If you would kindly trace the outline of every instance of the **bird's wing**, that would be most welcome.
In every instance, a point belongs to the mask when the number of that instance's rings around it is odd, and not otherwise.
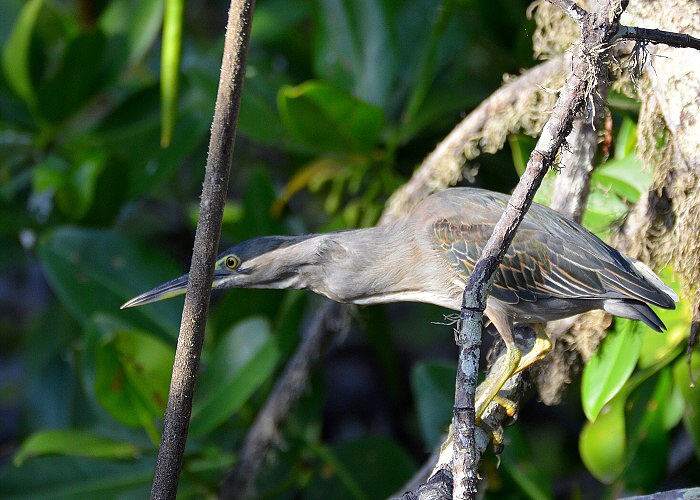
[[[522,301],[535,301],[550,298],[597,298],[608,295],[599,275],[603,263],[566,245],[566,242],[528,224],[524,224],[519,230],[494,277],[492,295],[503,302],[514,304]],[[442,218],[433,225],[436,248],[463,279],[467,279],[493,230],[493,223],[466,224]]]
[[[526,215],[494,279],[493,296],[508,303],[554,298],[573,299],[593,299],[612,298],[640,300],[667,308],[674,308],[674,297],[657,286],[638,271],[634,263],[581,226],[547,207],[533,203]],[[437,212],[442,216],[433,222],[430,237],[435,248],[465,280],[468,276],[508,202],[508,195],[472,188],[455,188],[443,191],[427,199],[435,198],[424,207],[426,218]]]

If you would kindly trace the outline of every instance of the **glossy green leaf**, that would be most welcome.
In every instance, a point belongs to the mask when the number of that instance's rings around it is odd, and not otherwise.
[[[454,401],[455,367],[453,363],[421,363],[414,368],[411,375],[411,381],[420,427],[424,442],[430,447],[437,445],[445,434],[452,418]]]
[[[36,91],[38,102],[38,112],[51,122],[60,122],[84,109],[92,100],[98,91],[102,89],[107,82],[108,76],[107,68],[102,64],[106,47],[106,38],[100,30],[82,32],[69,38],[55,69],[47,78],[37,85]],[[80,71],[75,70],[80,67]]]
[[[651,185],[652,177],[652,173],[645,168],[640,159],[633,155],[620,159],[610,160],[595,170],[592,176],[592,183],[604,192],[608,193],[612,190],[613,193],[632,203],[636,202],[643,192],[647,192]]]
[[[614,158],[618,160],[634,155],[636,153],[637,139],[637,124],[627,116],[625,116],[620,126],[615,142]]]
[[[278,106],[283,123],[292,136],[302,145],[314,151],[323,152],[366,153],[372,150],[377,144],[383,124],[383,113],[381,109],[360,100],[343,90],[321,81],[310,81],[294,87],[286,86],[281,89],[278,95]]]
[[[4,47],[2,55],[3,68],[6,80],[15,93],[31,106],[35,104],[35,95],[30,66],[30,51],[33,31],[43,4],[43,0],[29,0],[25,4],[16,21],[11,34]]]
[[[84,158],[78,159],[70,165],[63,159],[55,156],[48,156],[45,161],[37,165],[33,170],[33,188],[37,196],[53,196],[60,211],[72,220],[79,220],[85,216],[93,202],[98,178],[104,168],[104,156],[93,152],[87,152]]]
[[[271,335],[269,323],[261,318],[250,318],[235,325],[224,337],[214,351],[202,376],[194,404],[190,428],[191,435],[196,436],[204,435],[230,418],[273,373],[279,358],[279,354],[275,338]]]
[[[355,440],[345,441],[328,447],[320,445],[312,446],[314,453],[321,459],[322,463],[305,489],[302,498],[307,499],[325,499],[332,491],[332,497],[337,500],[352,499],[386,498],[399,489],[411,476],[415,470],[413,462],[403,449],[390,439],[375,437],[366,437]]]
[[[109,64],[117,70],[124,65],[131,65],[141,60],[159,35],[163,17],[163,0],[114,0],[109,2],[99,19],[98,25],[109,38],[108,58]]]
[[[622,201],[619,197],[613,196],[598,189],[592,189],[588,199],[582,222],[584,226],[600,237],[604,238],[614,221],[619,220],[626,215],[629,209],[628,205]]]
[[[581,432],[579,440],[579,452],[582,460],[587,469],[601,482],[609,484],[616,480],[623,471],[626,463],[626,435],[624,407],[627,395],[618,395],[602,411],[598,412],[595,421],[588,421]]]
[[[510,148],[514,166],[518,176],[522,176],[525,171],[530,155],[536,144],[536,139],[522,134],[510,134],[508,137],[508,143]]]
[[[127,310],[119,310],[120,306],[128,299],[163,282],[183,274],[184,270],[176,267],[164,256],[140,246],[115,232],[101,230],[60,227],[42,236],[38,248],[38,256],[43,269],[52,288],[63,303],[79,321],[84,323],[94,314],[101,311],[120,316],[137,326],[155,333],[165,338],[174,338],[177,333],[181,312],[181,302],[175,299]]]
[[[165,10],[163,22],[163,28],[161,60],[161,144],[164,148],[169,145],[175,125],[177,112],[178,94],[182,39],[183,35],[182,29],[184,6],[184,0],[165,0]]]
[[[155,443],[160,439],[154,422],[163,416],[167,400],[174,357],[174,348],[151,336],[137,331],[114,331],[111,336],[104,339],[98,347],[95,363],[95,392],[98,400],[111,415],[122,423],[134,427],[140,426],[145,428]]]
[[[700,456],[700,388],[697,384],[700,380],[700,352],[696,351],[692,354],[690,366],[687,362],[687,358],[684,356],[676,362],[673,368],[674,381],[680,392],[685,403],[685,408],[683,419],[685,426],[695,445],[696,455]]]
[[[670,369],[664,369],[655,376],[647,380],[631,393],[626,404],[627,420],[628,448],[628,464],[624,473],[625,479],[630,488],[647,490],[652,488],[665,477],[668,464],[668,452],[669,448],[668,435],[664,426],[664,413],[672,392],[672,377]]]
[[[133,462],[115,462],[68,456],[45,456],[26,461],[19,467],[5,467],[0,476],[0,497],[16,499],[71,499],[80,500],[88,498],[148,498],[153,475],[154,457],[143,458]]]
[[[14,465],[19,466],[29,458],[43,455],[54,454],[78,456],[107,459],[136,459],[140,454],[140,449],[133,444],[108,438],[84,431],[71,429],[63,430],[44,430],[33,434],[23,442],[13,458]]]
[[[361,2],[345,2],[341,0],[325,0],[315,2],[316,36],[317,40],[314,53],[314,64],[317,74],[322,76],[325,80],[352,93],[364,101],[383,107],[390,96],[391,87],[397,71],[396,49],[393,43],[384,2],[377,0],[369,0]]]
[[[595,421],[599,413],[606,403],[613,399],[629,378],[638,360],[641,347],[640,327],[638,322],[617,318],[615,330],[608,333],[598,351],[589,361],[584,368],[582,376],[581,389],[581,394],[583,409],[589,421]]]

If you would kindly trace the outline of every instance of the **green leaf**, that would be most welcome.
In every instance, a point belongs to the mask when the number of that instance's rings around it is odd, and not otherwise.
[[[600,481],[606,484],[610,484],[618,478],[623,471],[626,463],[626,448],[627,444],[626,437],[624,407],[626,399],[626,394],[619,394],[602,411],[598,413],[594,421],[588,421],[581,432],[579,440],[579,450],[582,461],[588,470]]]
[[[99,18],[98,25],[108,37],[108,65],[117,70],[122,69],[123,65],[129,66],[141,60],[159,35],[163,17],[163,0],[114,0],[109,3]]]
[[[294,87],[285,86],[280,89],[278,96],[278,105],[282,121],[286,128],[299,143],[314,151],[322,152],[369,153],[377,144],[383,123],[383,113],[381,109],[360,100],[341,89],[320,81],[310,81]]]
[[[14,92],[32,107],[37,103],[31,75],[30,52],[33,31],[43,4],[43,0],[29,0],[25,4],[16,21],[11,34],[5,45],[2,55],[3,68],[7,82]]]
[[[524,434],[534,429],[523,430],[521,425],[508,429],[507,438],[507,443],[500,457],[500,468],[510,476],[515,484],[527,498],[534,500],[547,500],[553,497],[552,481],[548,472],[548,462],[557,461],[557,449],[552,446],[558,439],[550,434],[543,436],[537,441],[538,445],[547,447],[548,454],[537,453],[537,448],[532,446],[525,438]],[[508,491],[502,487],[500,491]]]
[[[647,192],[651,185],[652,177],[651,172],[645,169],[641,161],[635,155],[631,155],[624,158],[611,160],[598,168],[593,173],[592,178],[592,182],[596,187],[609,195],[613,193],[631,203],[636,202],[643,192]]]
[[[347,2],[340,0],[325,0],[315,2],[316,40],[314,54],[314,65],[316,73],[328,81],[352,93],[365,101],[384,108],[390,96],[391,88],[398,70],[397,51],[393,43],[384,2],[377,0],[368,0],[361,2]]]
[[[581,385],[581,394],[583,409],[589,421],[595,421],[599,413],[606,403],[613,399],[629,378],[638,360],[641,347],[641,337],[638,332],[640,327],[638,322],[617,318],[615,325],[615,330],[607,334],[601,347],[584,368]]]
[[[27,458],[51,454],[57,454],[107,459],[136,459],[140,454],[140,449],[133,444],[107,438],[91,433],[79,430],[69,429],[71,430],[44,430],[33,434],[25,440],[13,458],[14,466],[20,466]]]
[[[138,245],[117,233],[109,231],[66,227],[60,227],[42,236],[38,249],[38,257],[50,285],[61,301],[80,322],[84,323],[94,314],[101,311],[119,315],[140,328],[154,332],[165,338],[174,338],[177,334],[182,303],[175,299],[119,312],[119,308],[125,301],[139,293],[183,273],[165,257]]]
[[[615,159],[620,160],[635,155],[637,143],[637,126],[635,122],[627,116],[625,116],[619,129],[615,143]]]
[[[167,401],[171,374],[174,358],[174,348],[147,334],[136,331],[121,331],[117,330],[105,338],[97,348],[97,356],[95,362],[95,392],[98,400],[113,417],[126,425],[145,428],[156,444],[160,437],[155,425],[156,420],[162,417]]]
[[[194,436],[204,435],[230,418],[273,373],[279,358],[279,354],[275,338],[271,335],[269,323],[264,318],[250,318],[239,323],[230,330],[216,347],[208,365],[202,376],[195,401],[191,419],[190,434]]]
[[[672,377],[670,369],[664,369],[656,376],[645,381],[636,389],[632,392],[626,404],[628,427],[628,464],[624,473],[625,480],[631,489],[637,489],[648,490],[654,488],[666,475],[669,449],[668,434],[664,426],[664,414],[670,398],[672,389]]]
[[[308,485],[304,490],[302,499],[327,499],[330,491],[334,500],[353,499],[386,498],[400,488],[412,475],[415,470],[413,462],[403,449],[390,439],[375,437],[365,437],[354,440],[342,442],[328,447],[320,445],[312,445],[312,449],[323,462]]]
[[[62,158],[51,155],[33,169],[32,174],[33,188],[36,195],[53,194],[57,205],[63,214],[74,220],[79,220],[85,216],[92,205],[98,178],[104,168],[104,156],[98,153],[86,151],[83,158],[78,159],[70,165]]]
[[[452,417],[454,401],[455,367],[450,363],[420,363],[413,370],[411,376],[411,383],[416,405],[420,427],[424,442],[430,447],[437,445],[442,437],[446,432]]]
[[[679,389],[685,403],[685,411],[683,417],[684,424],[695,445],[696,455],[700,457],[700,389],[696,384],[700,379],[700,352],[696,351],[692,354],[690,366],[685,357],[678,360],[673,367],[673,372],[675,384]]]
[[[514,166],[518,176],[522,176],[525,171],[530,156],[536,144],[536,139],[522,134],[510,134],[508,137],[508,141],[511,151]]]
[[[161,145],[166,148],[170,143],[176,120],[181,55],[182,31],[184,4],[184,0],[165,0],[165,11],[163,25],[163,30],[161,60]]]
[[[88,498],[146,498],[149,493],[153,475],[154,461],[152,457],[144,458],[134,462],[122,463],[67,456],[47,456],[25,461],[21,467],[6,467],[0,476],[0,497],[16,499],[73,499],[80,500]]]
[[[95,95],[107,81],[107,69],[102,63],[106,46],[106,40],[104,34],[99,30],[94,30],[81,33],[68,39],[66,48],[62,52],[56,68],[47,79],[38,84],[36,90],[38,102],[38,111],[44,117],[53,122],[59,122],[85,108]]]

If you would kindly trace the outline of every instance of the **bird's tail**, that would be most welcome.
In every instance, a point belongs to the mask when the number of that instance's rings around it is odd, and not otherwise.
[[[661,292],[669,297],[674,303],[678,303],[680,299],[673,289],[664,283],[647,265],[640,261],[635,259],[630,259],[633,265],[643,278],[658,289]]]
[[[604,310],[613,315],[635,320],[641,321],[654,330],[660,332],[666,329],[665,325],[655,312],[644,302],[634,300],[616,299],[607,299],[604,304]]]

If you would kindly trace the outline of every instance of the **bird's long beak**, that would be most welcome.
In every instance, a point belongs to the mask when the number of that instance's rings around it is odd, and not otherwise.
[[[151,303],[171,298],[185,294],[186,292],[189,274],[186,274],[158,286],[133,298],[122,305],[121,309],[129,308]],[[214,273],[212,289],[217,289],[225,280],[229,275],[228,271],[215,270]]]
[[[171,298],[185,294],[188,280],[188,274],[184,275],[172,280],[158,286],[133,298],[122,305],[120,309],[130,308]]]

